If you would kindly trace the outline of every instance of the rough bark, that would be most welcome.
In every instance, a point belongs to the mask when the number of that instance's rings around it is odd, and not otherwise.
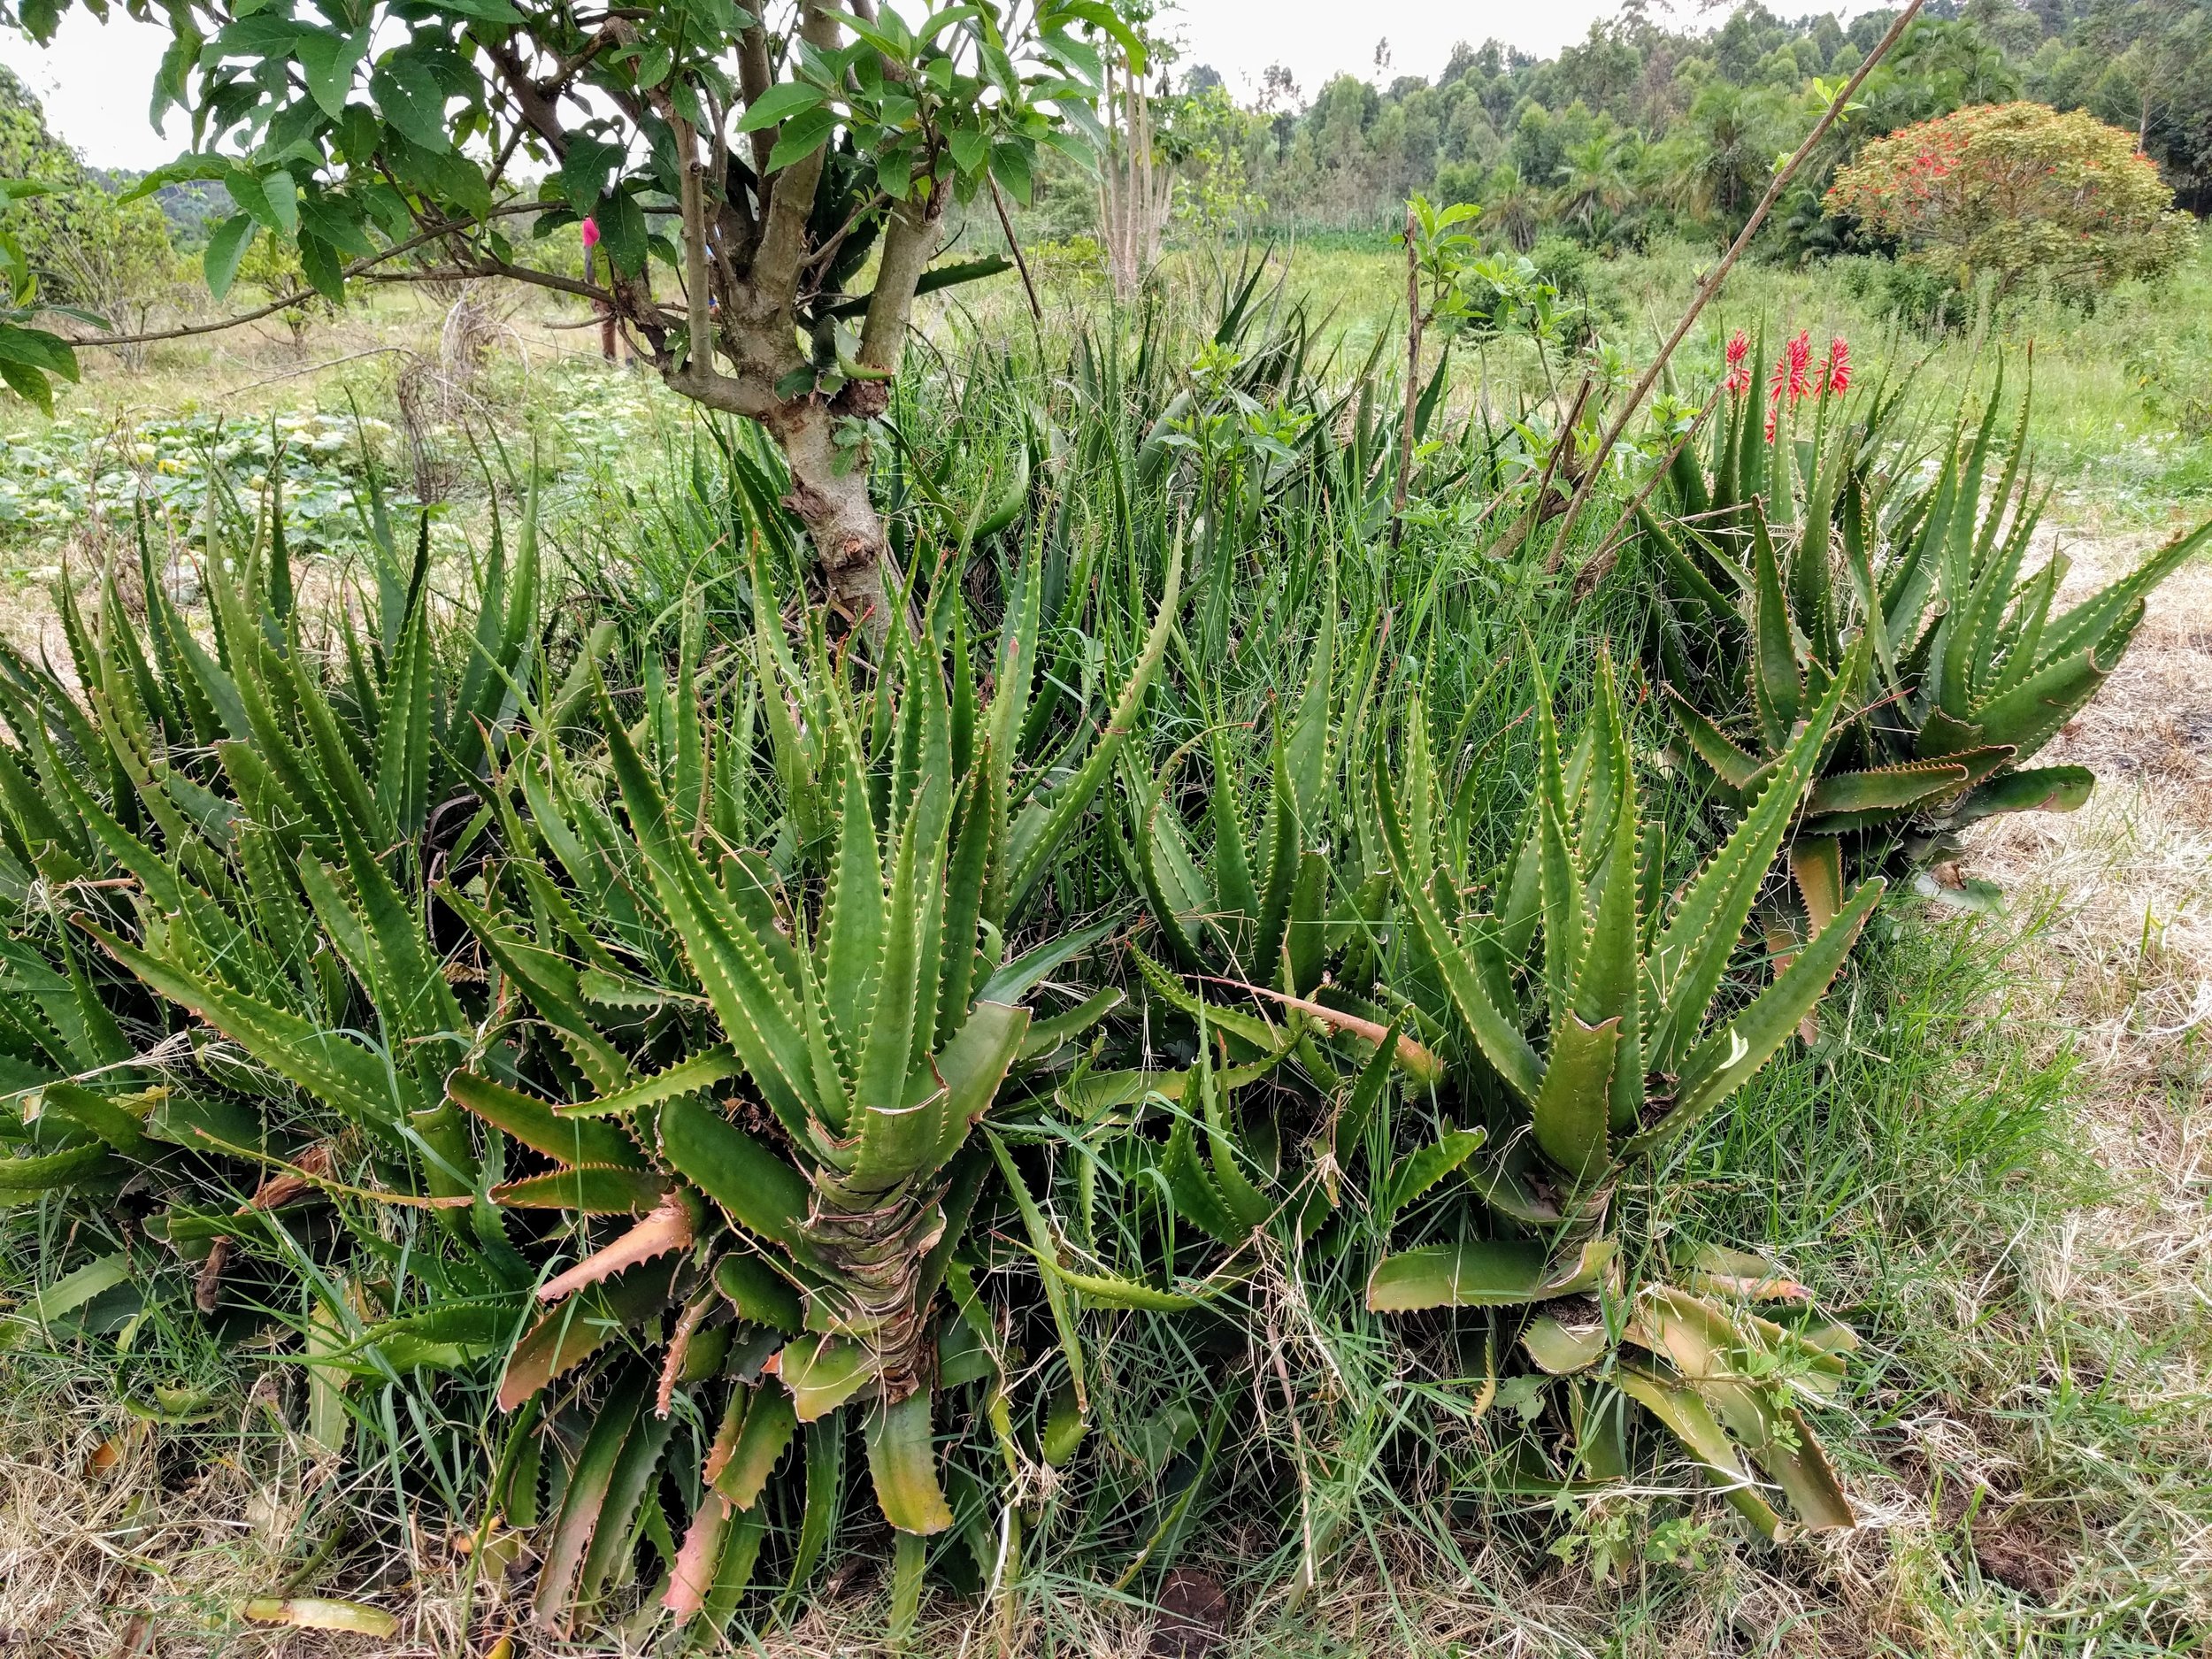
[[[835,415],[820,398],[808,396],[777,406],[764,419],[789,465],[793,488],[784,502],[805,526],[822,569],[826,603],[879,643],[887,634],[892,615],[883,572],[891,557],[885,527],[872,502],[865,455],[841,454],[834,440]]]

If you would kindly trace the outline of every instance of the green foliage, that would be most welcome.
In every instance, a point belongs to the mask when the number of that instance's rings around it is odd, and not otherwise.
[[[2027,554],[2049,492],[2038,489],[2029,453],[2027,398],[2008,442],[2001,434],[2001,375],[1978,415],[1965,410],[1937,450],[1932,476],[1915,486],[1893,461],[1904,422],[1905,388],[1878,386],[1845,410],[1842,398],[1821,396],[1812,434],[1801,436],[1795,415],[1763,433],[1757,398],[1733,393],[1702,464],[1686,449],[1671,480],[1682,521],[1671,526],[1644,514],[1645,543],[1671,603],[1659,615],[1655,650],[1682,740],[1728,803],[1746,808],[1775,770],[1794,720],[1809,700],[1842,687],[1847,710],[1822,762],[1791,856],[1803,902],[1816,929],[1839,904],[1845,858],[1875,868],[1903,852],[1924,860],[1956,829],[1998,812],[2078,808],[2095,782],[2085,768],[2027,765],[2112,673],[2142,617],[2147,594],[2212,536],[2212,523],[2175,537],[2130,575],[2064,610],[2056,602],[2068,566],[2062,555],[2031,571]]]
[[[2067,297],[2089,299],[2123,280],[2170,274],[2193,244],[2189,218],[2171,211],[2173,194],[2128,134],[2080,112],[2060,114],[2039,104],[2014,103],[1970,110],[1902,130],[1872,143],[1838,174],[1824,200],[1830,212],[1856,218],[1875,232],[1903,243],[1910,257],[1949,276],[1962,288],[1986,276],[2002,295],[2029,281],[2043,282]]]

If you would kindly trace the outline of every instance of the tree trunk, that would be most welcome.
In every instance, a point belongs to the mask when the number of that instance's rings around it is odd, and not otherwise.
[[[834,441],[835,416],[819,397],[809,396],[780,405],[768,415],[765,423],[785,455],[793,483],[785,503],[806,526],[823,572],[826,602],[879,645],[887,634],[892,615],[883,574],[892,557],[884,525],[872,501],[865,450],[841,450]]]

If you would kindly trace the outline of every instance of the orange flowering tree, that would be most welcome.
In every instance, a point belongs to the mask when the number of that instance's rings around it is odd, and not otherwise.
[[[2039,104],[2018,102],[1975,107],[1909,127],[1867,145],[1854,162],[1839,170],[1824,202],[1831,214],[1852,216],[1903,244],[1907,257],[1956,277],[1964,287],[1984,272],[1993,273],[2001,295],[2039,279],[2069,297],[2087,298],[2124,279],[2163,274],[2180,262],[2190,246],[2192,219],[2172,209],[2173,193],[2129,134],[2078,111],[2061,113]]]

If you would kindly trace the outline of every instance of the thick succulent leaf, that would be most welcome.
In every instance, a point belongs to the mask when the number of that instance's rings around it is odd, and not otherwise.
[[[541,1302],[555,1302],[588,1286],[610,1281],[620,1274],[675,1251],[687,1250],[693,1241],[700,1207],[695,1197],[678,1190],[666,1194],[649,1214],[636,1221],[630,1228],[537,1288],[536,1296]]]
[[[667,1183],[664,1177],[643,1171],[603,1164],[587,1164],[504,1183],[490,1189],[491,1202],[503,1208],[549,1208],[578,1210],[587,1214],[644,1213],[655,1208],[666,1195]]]
[[[1755,596],[1751,684],[1765,749],[1770,754],[1782,749],[1800,717],[1804,693],[1800,659],[1773,543],[1763,513],[1755,503],[1752,508]]]
[[[741,1250],[733,1250],[722,1256],[714,1267],[713,1281],[718,1292],[729,1302],[741,1319],[789,1334],[795,1334],[803,1329],[803,1310],[797,1289],[762,1258]]]
[[[1540,1087],[1542,1065],[1517,1023],[1497,1008],[1468,953],[1463,950],[1425,886],[1432,872],[1418,870],[1412,862],[1405,826],[1400,818],[1386,761],[1379,749],[1372,779],[1379,818],[1403,901],[1437,966],[1455,1009],[1477,1041],[1484,1056],[1523,1101],[1533,1101]]]
[[[599,1031],[581,999],[575,964],[558,953],[541,948],[449,886],[441,890],[442,900],[458,916],[506,976],[521,987],[532,1010],[549,1025],[569,1056],[594,1088],[606,1092],[626,1086],[633,1073],[628,1061]]]
[[[764,1378],[750,1394],[741,1429],[729,1455],[712,1480],[712,1490],[741,1511],[753,1509],[773,1471],[797,1432],[798,1419],[793,1393],[774,1379]]]
[[[1617,1248],[1611,1240],[1595,1240],[1582,1245],[1571,1261],[1554,1264],[1540,1240],[1472,1240],[1423,1248],[1386,1257],[1372,1271],[1365,1300],[1371,1311],[1406,1312],[1447,1308],[1519,1306],[1585,1291],[1597,1284]]]
[[[867,1106],[857,1126],[859,1144],[854,1165],[842,1179],[856,1193],[882,1192],[936,1172],[957,1152],[973,1125],[987,1113],[1028,1027],[1028,1010],[987,1002],[979,1004],[933,1064],[926,1094],[915,1103],[892,1108]]]
[[[2051,662],[2024,681],[1975,710],[1975,721],[1985,742],[2012,747],[2020,760],[2032,757],[2095,695],[2125,649],[2126,638],[2142,615],[2139,606],[2118,626],[2119,640]]]
[[[393,1071],[383,1058],[348,1035],[320,1029],[312,1022],[186,972],[87,924],[87,929],[117,961],[161,995],[215,1025],[265,1065],[395,1148],[402,1144],[397,1121],[419,1105],[405,1073]]]
[[[603,694],[600,710],[618,781],[659,900],[746,1071],[795,1139],[807,1136],[807,1120],[826,1110],[815,1097],[809,1044],[800,1027],[801,1011],[763,944],[688,842],[677,833],[657,786]]]
[[[2108,664],[2117,659],[2103,646],[2147,595],[2212,538],[2212,519],[2192,531],[2176,535],[2132,572],[2050,623],[2045,633],[2038,666],[2094,649]]]
[[[1021,814],[1008,836],[1004,861],[985,899],[985,917],[1001,926],[1019,910],[1115,764],[1115,757],[1133,729],[1175,625],[1180,595],[1184,552],[1179,539],[1172,546],[1159,607],[1147,641],[1107,719],[1106,725],[1077,773],[1054,789],[1049,805],[1033,801]]]
[[[1763,764],[1735,744],[1686,697],[1670,683],[1665,688],[1674,716],[1694,753],[1731,790],[1740,791],[1750,786]]]
[[[33,1202],[50,1192],[111,1172],[119,1172],[129,1167],[115,1161],[105,1145],[97,1141],[48,1154],[19,1157],[0,1157],[0,1207]]]
[[[1462,1164],[1485,1142],[1486,1131],[1476,1128],[1466,1130],[1448,1129],[1438,1140],[1422,1146],[1398,1161],[1390,1171],[1383,1189],[1377,1221],[1385,1226]]]
[[[1606,1166],[1612,1078],[1622,1031],[1617,1017],[1590,1026],[1571,1010],[1554,1032],[1541,1087],[1532,1106],[1533,1132],[1539,1148],[1571,1186],[1577,1186]]]
[[[574,1166],[592,1165],[644,1171],[649,1162],[632,1138],[618,1125],[559,1115],[550,1104],[475,1073],[457,1070],[447,1079],[447,1094],[454,1102],[533,1149]]]
[[[1780,1527],[1780,1518],[1753,1485],[1734,1448],[1707,1402],[1689,1386],[1658,1371],[1631,1364],[1619,1367],[1614,1377],[1615,1385],[1653,1414],[1703,1468],[1720,1490],[1721,1495],[1765,1538],[1773,1539]]]
[[[1843,874],[1840,843],[1833,838],[1805,835],[1793,841],[1788,856],[1792,875],[1806,909],[1812,933],[1825,928],[1843,906]]]
[[[859,1343],[826,1334],[803,1337],[784,1347],[764,1369],[780,1379],[793,1396],[797,1421],[810,1424],[841,1408],[864,1386],[874,1382],[879,1373],[874,1357]]]
[[[501,1409],[511,1411],[611,1340],[618,1333],[638,1326],[660,1313],[673,1300],[682,1281],[683,1260],[663,1258],[635,1267],[606,1284],[591,1286],[546,1312],[513,1348],[503,1375],[497,1396]]]
[[[927,1390],[918,1390],[898,1402],[877,1407],[869,1412],[865,1429],[868,1460],[879,1505],[886,1519],[901,1532],[926,1536],[949,1529],[955,1519],[939,1483],[931,1418],[932,1396]]]
[[[629,1086],[591,1100],[560,1104],[554,1110],[561,1119],[621,1116],[664,1102],[678,1096],[695,1094],[741,1074],[742,1067],[729,1048],[718,1045]]]
[[[1548,1314],[1532,1318],[1521,1333],[1521,1343],[1539,1369],[1551,1375],[1568,1375],[1591,1369],[1614,1350],[1615,1344],[1602,1320],[1570,1325]]]
[[[1642,1156],[1683,1132],[1720,1104],[1770,1059],[1816,1005],[1843,964],[1866,919],[1880,900],[1886,883],[1877,877],[1859,885],[1832,920],[1740,1015],[1706,1037],[1683,1064],[1676,1106],[1655,1125],[1624,1143],[1619,1156],[1624,1163]]]
[[[1862,639],[1847,664],[1778,758],[1773,776],[1728,839],[1691,882],[1647,960],[1651,978],[1646,1003],[1648,1040],[1644,1063],[1650,1071],[1673,1071],[1694,1040],[1770,866],[1799,807],[1848,686],[1863,677],[1866,645]]]
[[[1815,782],[1804,806],[1809,819],[1817,821],[1832,815],[1891,812],[1916,806],[1964,786],[1970,777],[1966,766],[1944,762],[1921,761],[1874,770],[1828,773]]]
[[[1980,786],[1968,795],[1948,820],[1957,827],[1993,815],[2019,811],[2072,811],[2085,804],[2095,787],[2095,774],[2088,768],[2078,766],[2054,766],[2009,772]]]
[[[606,1508],[611,1483],[645,1402],[649,1382],[643,1370],[627,1368],[597,1410],[567,1485],[561,1512],[541,1563],[534,1606],[540,1623],[565,1632],[579,1571]]]
[[[611,1471],[576,1583],[575,1606],[583,1607],[597,1603],[610,1578],[631,1545],[634,1523],[654,1482],[674,1425],[647,1409],[637,1417]],[[543,1584],[539,1604],[542,1607]]]
[[[659,1112],[658,1131],[662,1154],[677,1171],[718,1203],[733,1220],[766,1240],[791,1248],[797,1243],[810,1197],[807,1181],[782,1158],[693,1094],[672,1098]]]

